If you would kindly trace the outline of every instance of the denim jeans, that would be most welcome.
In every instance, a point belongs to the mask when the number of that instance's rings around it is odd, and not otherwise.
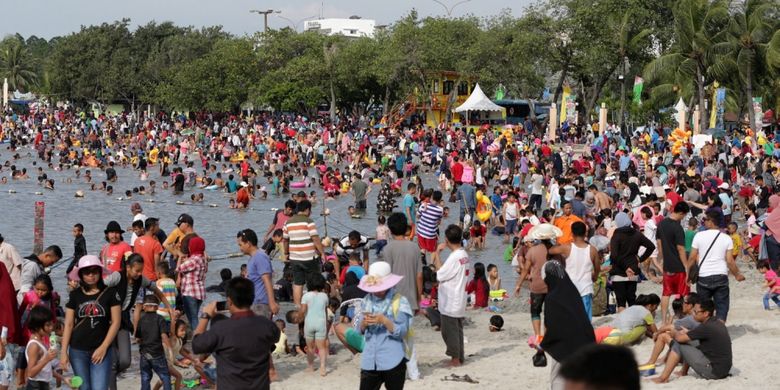
[[[697,292],[702,300],[713,299],[715,306],[715,317],[725,322],[727,319],[730,303],[729,292],[730,294],[728,275],[710,275],[712,276],[700,277],[697,284]]]
[[[79,390],[106,390],[109,386],[109,381],[111,373],[111,367],[114,349],[109,347],[104,358],[99,364],[93,364],[91,360],[94,350],[80,350],[73,348],[69,348],[69,357],[72,368],[75,375],[83,378],[83,383]]]
[[[581,296],[584,307],[589,320],[590,322],[592,319],[592,314],[593,298],[593,294],[586,294],[588,295]]]
[[[141,353],[140,365],[141,379],[141,390],[151,390],[151,381],[153,377],[153,372],[156,373],[162,382],[163,388],[165,390],[171,390],[171,379],[166,358],[164,356],[153,359],[149,359]]]
[[[769,310],[770,308],[769,304],[770,298],[779,308],[780,306],[780,294],[767,292],[763,297],[763,305],[765,310]]]
[[[196,327],[198,322],[198,315],[202,300],[189,296],[182,296],[183,306],[184,311],[190,323],[191,328],[193,331]]]

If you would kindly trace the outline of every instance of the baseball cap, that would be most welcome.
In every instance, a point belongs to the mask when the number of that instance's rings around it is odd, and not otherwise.
[[[194,221],[192,217],[188,214],[184,213],[179,216],[175,225],[178,226],[182,223],[186,223],[192,226],[194,225]]]

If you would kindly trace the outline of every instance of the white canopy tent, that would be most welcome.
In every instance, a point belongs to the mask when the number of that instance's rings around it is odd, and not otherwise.
[[[504,112],[505,108],[493,103],[483,92],[478,84],[476,84],[471,94],[465,102],[454,110],[457,113],[473,111],[499,111]]]

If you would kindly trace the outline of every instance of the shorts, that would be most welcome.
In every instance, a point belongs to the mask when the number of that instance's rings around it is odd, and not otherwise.
[[[6,347],[6,354],[4,359],[0,360],[0,386],[10,386],[13,380],[14,376],[14,356],[17,349],[15,345],[9,343]]]
[[[290,261],[293,274],[293,284],[298,286],[302,286],[306,284],[306,280],[312,276],[321,273],[322,268],[320,260],[314,259],[312,260],[302,261],[292,260]]]
[[[541,319],[541,317],[544,301],[546,297],[546,293],[540,294],[535,293],[531,293],[530,296],[531,299],[530,310],[532,320],[537,320]]]
[[[504,231],[505,234],[509,235],[514,234],[517,226],[517,219],[513,219],[509,220],[506,220]]]
[[[304,325],[304,335],[307,340],[325,340],[327,337],[327,326],[325,322],[315,323],[310,324],[308,321]]]
[[[19,370],[26,370],[28,367],[28,363],[26,355],[26,346],[19,346],[17,350],[18,350],[17,355],[15,358],[16,362],[16,369]]]
[[[357,200],[355,204],[355,209],[361,210],[365,210],[367,207],[367,201],[365,200]]]
[[[365,344],[365,338],[360,332],[353,328],[348,328],[345,333],[345,340],[347,344],[358,352],[362,352],[364,348]]]
[[[272,315],[269,304],[256,303],[258,304],[252,304],[251,309],[254,314],[258,316],[267,318],[272,319]]]
[[[682,297],[687,296],[690,292],[690,288],[687,282],[687,275],[685,272],[673,273],[669,273],[663,272],[663,285],[662,296],[670,296],[677,295]]]
[[[435,252],[438,244],[438,239],[436,238],[425,238],[421,236],[418,233],[418,244],[420,248],[428,252]]]

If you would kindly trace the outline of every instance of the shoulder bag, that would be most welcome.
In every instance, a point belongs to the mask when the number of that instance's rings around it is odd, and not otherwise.
[[[702,260],[696,264],[692,264],[688,271],[688,282],[695,285],[698,281],[700,268],[703,263],[706,259],[708,255],[714,244],[720,236],[721,232],[718,232],[715,238],[712,242],[702,258]]]

